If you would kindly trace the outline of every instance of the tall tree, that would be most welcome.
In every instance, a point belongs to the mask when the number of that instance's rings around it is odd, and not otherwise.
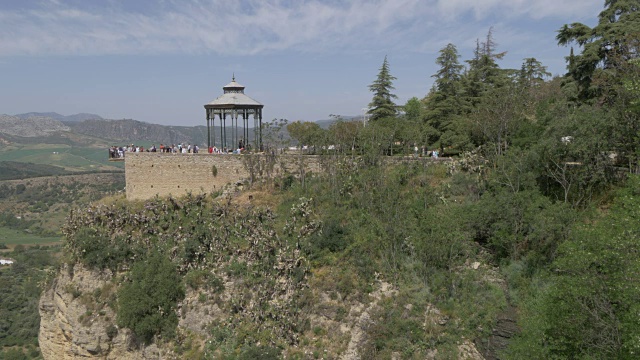
[[[424,145],[424,139],[421,135],[422,122],[424,115],[424,105],[417,97],[413,97],[406,102],[407,103],[403,106],[404,112],[403,119],[396,133],[397,138],[403,145],[403,151],[409,154],[415,152],[414,147],[416,147]]]
[[[484,93],[490,89],[502,86],[509,82],[508,71],[501,70],[497,62],[505,56],[507,52],[496,52],[497,44],[493,38],[493,28],[490,28],[484,41],[477,40],[473,59],[465,61],[469,64],[469,68],[464,77],[464,86],[465,96],[467,100],[471,105],[475,105],[480,102]]]
[[[547,67],[543,66],[541,62],[534,58],[525,58],[520,71],[519,70],[518,79],[520,84],[527,88],[536,86],[545,81],[544,80],[552,75],[547,71]]]
[[[370,91],[374,93],[373,98],[370,104],[368,114],[371,115],[370,120],[375,121],[383,118],[396,116],[397,112],[397,107],[393,100],[398,97],[390,91],[395,89],[393,86],[393,80],[397,79],[390,74],[389,66],[386,55],[383,62],[376,79],[369,87]]]
[[[435,80],[436,89],[446,95],[451,96],[456,95],[464,66],[459,63],[460,56],[455,45],[450,43],[440,50],[440,54],[436,60],[436,64],[440,66],[440,69],[432,76]]]
[[[629,60],[638,57],[638,49],[636,40],[640,34],[640,0],[605,0],[605,8],[599,15],[599,23],[593,28],[581,23],[566,24],[559,30],[556,38],[559,45],[568,45],[574,43],[584,48],[582,53],[568,58],[568,72],[579,84],[581,97],[586,99],[598,96],[599,92],[597,87],[592,86],[592,82],[596,74],[604,69],[616,69],[615,60],[624,59]]]
[[[477,142],[483,145],[487,145],[490,154],[500,156],[510,145],[513,137],[522,123],[522,106],[523,92],[518,89],[513,83],[488,91],[483,96],[481,101],[474,108],[470,115],[473,132]]]
[[[460,56],[455,45],[449,44],[440,50],[440,54],[435,63],[440,66],[439,70],[432,76],[435,80],[434,86],[430,93],[424,100],[427,109],[426,116],[426,122],[427,126],[425,129],[429,143],[438,143],[442,153],[445,147],[451,146],[459,148],[468,142],[468,138],[459,125],[460,116],[464,107],[460,96],[462,89],[461,79],[464,66],[459,63]]]
[[[500,68],[496,61],[503,59],[507,52],[496,52],[497,44],[493,37],[493,28],[490,28],[486,36],[485,41],[481,42],[477,39],[476,48],[474,51],[474,58],[467,61],[470,67],[469,72],[477,72],[479,79],[484,83],[491,84],[495,84],[500,74]]]

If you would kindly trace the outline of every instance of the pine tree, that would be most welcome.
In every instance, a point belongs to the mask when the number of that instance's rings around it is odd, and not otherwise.
[[[513,71],[501,69],[496,61],[503,58],[507,52],[496,52],[497,43],[493,40],[493,29],[490,28],[483,43],[478,39],[476,42],[476,49],[474,49],[474,56],[471,60],[467,60],[469,67],[463,78],[463,84],[465,101],[472,106],[475,106],[481,102],[483,97],[487,92],[505,85],[512,81],[509,77]]]
[[[440,66],[440,68],[436,74],[431,76],[436,79],[435,82],[437,90],[447,95],[451,96],[456,94],[459,83],[464,66],[459,63],[460,56],[455,45],[450,43],[447,46],[440,50],[440,55],[436,60],[436,64]]]
[[[452,44],[448,44],[447,46],[440,50],[440,56],[436,59],[436,63],[441,68],[432,76],[435,80],[434,86],[427,97],[424,100],[427,108],[426,119],[427,128],[426,129],[428,142],[432,144],[439,144],[442,154],[445,147],[453,146],[451,147],[462,148],[468,142],[463,130],[459,126],[458,121],[464,107],[460,98],[462,73],[464,66],[459,63],[460,54],[459,56],[456,46]]]
[[[518,74],[518,79],[521,85],[528,88],[536,86],[545,81],[544,80],[552,75],[547,71],[547,67],[543,66],[541,62],[534,58],[525,58],[523,63],[521,69]]]
[[[639,44],[637,39],[640,35],[640,0],[606,0],[604,9],[599,15],[599,23],[592,28],[581,23],[565,24],[558,32],[556,39],[559,45],[569,45],[574,43],[582,47],[582,53],[578,55],[571,54],[567,59],[569,75],[579,83],[581,99],[592,99],[601,95],[602,89],[592,86],[593,80],[597,78],[602,69],[613,71],[624,65],[620,62],[625,62],[638,57]]]
[[[368,114],[372,115],[369,120],[374,121],[384,118],[397,116],[397,107],[393,100],[398,97],[390,91],[395,89],[392,83],[397,79],[390,74],[388,61],[386,55],[379,71],[377,78],[369,87],[370,91],[374,93],[373,98],[369,106]]]

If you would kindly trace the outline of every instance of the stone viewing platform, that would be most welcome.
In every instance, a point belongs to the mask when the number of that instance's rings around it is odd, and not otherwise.
[[[182,196],[189,192],[193,194],[210,193],[222,190],[225,186],[239,182],[249,181],[268,176],[277,176],[285,172],[296,174],[300,173],[301,167],[305,172],[317,173],[321,172],[319,156],[307,155],[279,155],[275,156],[260,154],[236,155],[199,153],[195,154],[172,154],[145,152],[137,153],[133,152],[126,155],[125,162],[126,195],[129,200],[147,199],[156,196]]]
[[[335,157],[328,155],[316,155],[282,154],[276,155],[254,154],[239,155],[233,154],[210,154],[206,153],[188,154],[178,154],[151,152],[127,153],[125,160],[126,197],[130,200],[148,199],[157,196],[180,196],[190,193],[194,194],[213,193],[222,190],[225,186],[246,181],[250,182],[265,178],[282,176],[288,173],[299,178],[302,172],[308,175],[313,174],[317,175],[323,173],[323,162],[336,161]],[[434,162],[451,161],[447,158],[436,159],[413,157],[382,157],[384,163],[391,164],[412,161],[420,161],[430,163]]]

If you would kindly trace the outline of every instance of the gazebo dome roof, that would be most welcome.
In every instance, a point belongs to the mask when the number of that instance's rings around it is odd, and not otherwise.
[[[237,93],[229,92],[220,96],[214,100],[206,104],[205,107],[209,106],[240,105],[245,105],[262,107],[264,105],[251,98],[243,93]]]
[[[222,88],[225,90],[226,93],[226,90],[237,89],[242,90],[246,87],[240,84],[235,81],[235,78],[233,78],[233,80]]]
[[[209,103],[205,104],[205,108],[222,108],[239,107],[243,108],[250,107],[254,108],[257,107],[263,108],[263,104],[244,94],[244,86],[235,81],[235,76],[233,76],[232,81],[223,87],[224,94]]]

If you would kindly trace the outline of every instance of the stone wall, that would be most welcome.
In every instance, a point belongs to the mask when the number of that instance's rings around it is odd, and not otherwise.
[[[210,193],[222,190],[227,185],[246,180],[250,181],[269,176],[278,176],[285,172],[299,174],[301,168],[306,172],[320,173],[320,164],[319,157],[315,156],[280,155],[276,156],[258,155],[228,155],[203,153],[195,154],[146,153],[127,153],[125,161],[126,193],[128,200],[148,199],[156,195],[163,196],[180,196],[190,192],[194,194],[201,193]]]

